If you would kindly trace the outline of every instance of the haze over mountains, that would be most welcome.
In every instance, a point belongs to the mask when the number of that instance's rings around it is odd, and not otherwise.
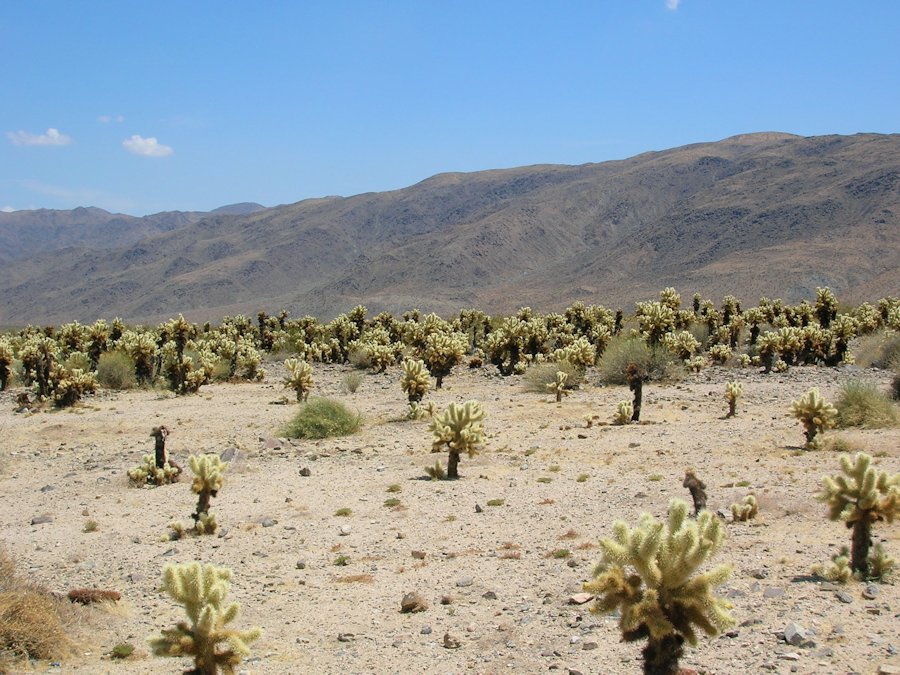
[[[728,292],[750,303],[765,295],[793,302],[814,296],[816,286],[829,285],[841,300],[856,302],[900,292],[900,134],[804,137],[778,133],[759,133],[650,153],[624,160],[576,166],[544,165],[462,174],[440,174],[403,190],[309,200],[268,209],[242,204],[208,213],[167,212],[138,219],[97,210],[0,212],[0,326],[114,317],[153,321],[182,312],[194,320],[218,319],[224,314],[286,308],[295,316],[309,313],[325,318],[363,302],[372,312],[413,309],[449,313],[471,305],[495,314],[527,305],[542,311],[559,310],[576,300],[626,308],[670,285],[688,296],[696,290],[719,301]]]

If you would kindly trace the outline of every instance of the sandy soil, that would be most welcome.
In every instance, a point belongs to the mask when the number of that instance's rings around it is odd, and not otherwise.
[[[315,394],[339,397],[365,415],[365,426],[352,437],[319,441],[278,441],[279,428],[298,408],[272,404],[285,395],[276,363],[263,384],[207,385],[195,396],[177,398],[163,391],[102,392],[73,409],[20,415],[12,412],[16,390],[0,394],[0,542],[28,576],[58,591],[91,585],[119,590],[124,597],[116,608],[89,610],[81,653],[58,666],[34,664],[36,671],[135,673],[177,672],[190,662],[149,657],[146,639],[182,618],[181,609],[158,590],[163,564],[203,560],[234,569],[231,597],[241,602],[240,626],[260,625],[265,632],[241,668],[246,673],[536,673],[571,669],[586,673],[639,673],[641,644],[621,644],[615,617],[598,615],[568,601],[590,577],[598,539],[609,534],[616,518],[634,522],[643,510],[662,516],[671,497],[689,498],[680,482],[689,466],[707,483],[711,509],[724,509],[750,492],[759,496],[761,514],[751,523],[727,524],[729,539],[716,561],[734,563],[734,575],[719,591],[734,602],[735,631],[688,649],[681,665],[703,672],[872,673],[887,663],[900,668],[900,596],[897,585],[879,584],[875,599],[864,599],[865,583],[835,586],[810,577],[810,566],[828,559],[850,537],[843,525],[826,520],[824,506],[813,498],[823,474],[838,471],[838,454],[829,451],[803,452],[801,425],[786,414],[790,401],[815,384],[832,401],[844,380],[864,375],[886,385],[888,374],[868,370],[796,368],[783,375],[761,376],[754,371],[711,369],[673,386],[647,385],[642,425],[585,427],[586,415],[609,420],[617,401],[630,397],[625,387],[601,387],[594,375],[560,405],[544,394],[526,392],[520,377],[500,378],[493,368],[457,371],[429,398],[440,406],[474,397],[484,403],[489,441],[483,454],[461,462],[459,482],[423,481],[424,467],[434,462],[425,421],[402,421],[406,408],[397,368],[380,375],[367,373],[355,395],[340,392],[348,368],[317,365]],[[169,449],[185,466],[188,453],[239,450],[213,507],[223,531],[216,536],[167,541],[167,525],[176,518],[188,523],[195,501],[187,481],[150,490],[130,487],[125,473],[153,448],[150,429],[162,423],[170,428]],[[900,429],[832,432],[874,455],[883,468],[900,471]],[[725,419],[724,382],[731,378],[745,383],[737,418]],[[778,634],[792,621],[815,632],[810,646],[786,645]],[[401,614],[399,601],[409,591],[419,592],[430,605],[423,613]],[[881,525],[874,533],[900,558],[900,525]],[[132,659],[114,662],[103,655],[126,640],[138,646]],[[444,648],[445,633],[460,641],[459,649]],[[97,532],[83,532],[87,520],[97,521]],[[398,508],[383,505],[390,496],[402,500]],[[47,524],[31,525],[41,514],[53,517]],[[348,518],[334,515],[341,508],[353,509]],[[553,557],[557,549],[569,549],[570,557]],[[343,554],[350,564],[333,564]]]

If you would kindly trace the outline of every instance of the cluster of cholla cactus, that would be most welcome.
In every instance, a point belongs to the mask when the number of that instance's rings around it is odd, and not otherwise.
[[[883,521],[890,523],[900,515],[900,474],[890,474],[884,471],[878,471],[872,464],[872,457],[863,453],[858,453],[853,460],[845,454],[840,460],[842,473],[823,478],[823,490],[818,497],[828,505],[828,518],[835,521],[842,520],[852,530],[849,568],[861,578],[882,577],[893,564],[879,545],[872,547],[871,530],[875,523]]]
[[[837,411],[832,404],[824,400],[817,388],[811,388],[806,394],[799,399],[792,402],[790,410],[790,414],[799,420],[803,426],[806,439],[806,448],[812,449],[818,446],[817,436],[822,432],[833,427],[836,421]]]
[[[250,652],[248,645],[260,637],[262,630],[258,627],[242,630],[227,627],[237,616],[240,606],[236,603],[225,604],[230,587],[231,570],[197,562],[183,564],[168,564],[163,569],[163,590],[184,608],[188,621],[180,621],[174,628],[163,629],[160,636],[149,640],[155,656],[193,658],[194,667],[190,672],[199,675],[234,674],[235,669]]]
[[[480,403],[474,400],[470,400],[462,404],[451,403],[442,415],[434,415],[428,429],[432,434],[432,452],[448,452],[446,477],[452,479],[458,478],[458,466],[461,454],[465,453],[470,457],[476,456],[484,440],[484,430],[483,423],[485,413]]]
[[[148,454],[143,457],[142,464],[128,471],[129,479],[134,483],[141,485],[149,484],[162,485],[176,482],[183,470],[174,460],[170,459],[166,446],[166,441],[170,432],[166,426],[153,427],[150,436],[155,439],[155,449],[153,454]]]
[[[60,362],[66,354],[64,350],[55,339],[42,335],[34,335],[25,340],[19,350],[19,357],[22,362],[27,384],[31,385],[40,401],[50,401],[57,407],[66,407],[72,405],[81,399],[84,394],[92,392],[96,389],[96,378],[94,373],[79,367],[70,367]],[[86,355],[74,349],[68,356],[71,361],[87,367],[89,363]]]
[[[745,522],[754,518],[758,513],[758,503],[755,495],[748,495],[740,502],[731,504],[730,508],[734,522]]]
[[[729,602],[713,595],[713,590],[730,576],[731,567],[725,564],[701,573],[700,569],[722,546],[725,534],[720,520],[708,511],[702,512],[695,520],[690,518],[688,503],[677,499],[670,501],[667,521],[661,522],[649,514],[642,515],[634,529],[621,520],[615,523],[612,538],[601,540],[602,559],[594,571],[594,579],[585,585],[585,589],[596,594],[593,610],[603,612],[620,611],[619,627],[625,641],[648,640],[643,652],[644,673],[675,675],[685,642],[691,645],[698,644],[698,631],[713,636],[733,624]]]
[[[224,482],[224,473],[230,465],[214,453],[200,455],[192,455],[189,459],[189,466],[194,474],[191,489],[198,497],[198,502],[192,517],[194,521],[193,532],[199,535],[212,534],[219,528],[214,514],[210,513],[210,499],[216,497]],[[187,531],[181,523],[177,521],[170,524],[173,538],[180,538],[186,535]]]
[[[683,331],[665,333],[663,340],[663,344],[676,356],[684,362],[692,358],[700,347],[700,343],[690,331],[682,330]]]
[[[743,388],[742,384],[736,381],[730,381],[726,383],[725,394],[725,399],[728,403],[729,409],[726,417],[730,418],[737,415],[737,403],[743,392]]]
[[[623,426],[632,423],[633,411],[632,403],[627,400],[622,400],[617,403],[617,407],[612,419],[612,425]]]
[[[287,376],[284,380],[285,387],[294,390],[298,402],[306,401],[314,384],[311,365],[302,359],[294,358],[289,358],[285,360],[284,365],[287,371]]]
[[[421,406],[421,402],[430,387],[431,380],[430,375],[423,361],[419,360],[408,359],[403,362],[403,373],[401,379],[401,387],[408,399],[409,409],[408,418],[413,419],[418,419],[424,415],[426,409]]]

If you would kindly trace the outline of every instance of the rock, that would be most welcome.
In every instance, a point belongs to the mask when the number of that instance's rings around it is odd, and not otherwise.
[[[339,633],[337,637],[338,641],[346,643],[346,642],[350,642],[355,639],[355,635],[352,633]]]
[[[589,593],[578,593],[569,597],[568,603],[575,605],[581,605],[586,603],[594,599],[594,595]]]
[[[230,464],[236,464],[240,462],[241,458],[240,452],[237,448],[233,447],[229,447],[222,452],[220,456],[222,461],[227,462]]]
[[[778,658],[782,660],[795,661],[799,661],[801,657],[798,653],[792,652],[787,652],[778,656]]]
[[[299,470],[299,475],[303,477],[310,477],[312,472],[310,468],[308,467],[304,467]]]
[[[493,591],[486,591],[486,592],[482,594],[482,598],[492,600],[496,600],[497,598],[497,594]]]
[[[585,641],[582,646],[582,650],[589,651],[594,650],[598,648],[598,643],[593,641]]]
[[[278,523],[277,521],[269,517],[265,517],[260,522],[261,526],[265,528],[271,527]]]
[[[341,525],[339,528],[338,532],[340,536],[347,536],[351,533],[352,529],[350,525]]]
[[[888,664],[882,664],[877,671],[878,675],[900,675],[900,667],[894,665]]]
[[[295,565],[297,569],[301,570],[306,569],[307,565],[306,561],[304,560],[298,560]]]
[[[473,585],[474,581],[472,577],[467,576],[461,578],[456,581],[456,587],[468,587]]]
[[[477,513],[481,513],[483,512],[483,508],[478,504],[476,502],[475,508],[475,512]]]
[[[862,593],[862,596],[866,599],[873,600],[879,593],[879,588],[874,584],[867,584],[865,588]]]
[[[569,668],[568,670],[567,668],[567,675],[583,675],[583,673],[582,672],[578,670],[573,668]]]
[[[432,629],[430,626],[426,625],[421,628],[420,633],[420,634],[425,635],[429,635],[432,633]]]
[[[784,594],[784,588],[772,587],[774,588],[769,588],[764,591],[763,597],[769,599],[782,597]]]
[[[56,489],[55,486],[49,484],[42,487],[38,490],[42,493],[45,493]]]
[[[416,559],[422,560],[426,558],[426,552],[418,550],[413,550],[411,553],[412,557]]]
[[[401,600],[401,613],[415,613],[424,611],[428,608],[428,604],[420,594],[416,592],[410,592],[405,594]]]
[[[570,644],[576,644],[580,642],[581,640],[580,636],[573,636],[569,639]]]
[[[268,437],[270,438],[265,438],[262,442],[263,449],[272,450],[278,450],[282,449],[283,445],[282,441],[277,438]]]
[[[447,631],[443,638],[443,647],[447,649],[458,649],[461,645],[460,640],[452,636]]]
[[[768,569],[764,568],[753,569],[748,571],[748,574],[752,577],[756,579],[764,579],[768,577],[769,573]]]
[[[443,605],[448,605],[452,604],[453,600],[452,596],[448,595],[442,595],[440,600],[440,604]]]
[[[851,595],[845,591],[841,591],[836,594],[836,596],[840,602],[848,604],[852,603],[853,599]]]
[[[807,636],[807,632],[799,625],[791,621],[784,629],[784,636],[785,642],[794,646],[798,646],[803,643]]]
[[[32,526],[33,525],[45,524],[53,522],[53,517],[47,514],[38,516],[32,518],[30,522]]]
[[[566,563],[567,567],[573,568],[577,567],[578,563],[576,559],[572,558],[570,558]]]

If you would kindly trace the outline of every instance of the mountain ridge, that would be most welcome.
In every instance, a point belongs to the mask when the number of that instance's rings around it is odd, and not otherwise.
[[[900,134],[807,137],[767,132],[645,153],[626,159],[578,165],[539,165],[465,173],[442,173],[396,191],[314,199],[238,215],[208,213],[199,219],[104,250],[69,248],[6,263],[0,271],[0,324],[120,317],[152,320],[180,312],[197,319],[214,319],[225,313],[288,309],[295,314],[331,315],[363,302],[372,311],[400,311],[414,307],[447,313],[473,304],[494,314],[528,304],[544,311],[558,310],[576,300],[619,306],[653,295],[665,285],[713,296],[733,293],[753,302],[762,294],[794,301],[810,296],[818,285],[830,285],[842,300],[855,301],[900,291]]]

